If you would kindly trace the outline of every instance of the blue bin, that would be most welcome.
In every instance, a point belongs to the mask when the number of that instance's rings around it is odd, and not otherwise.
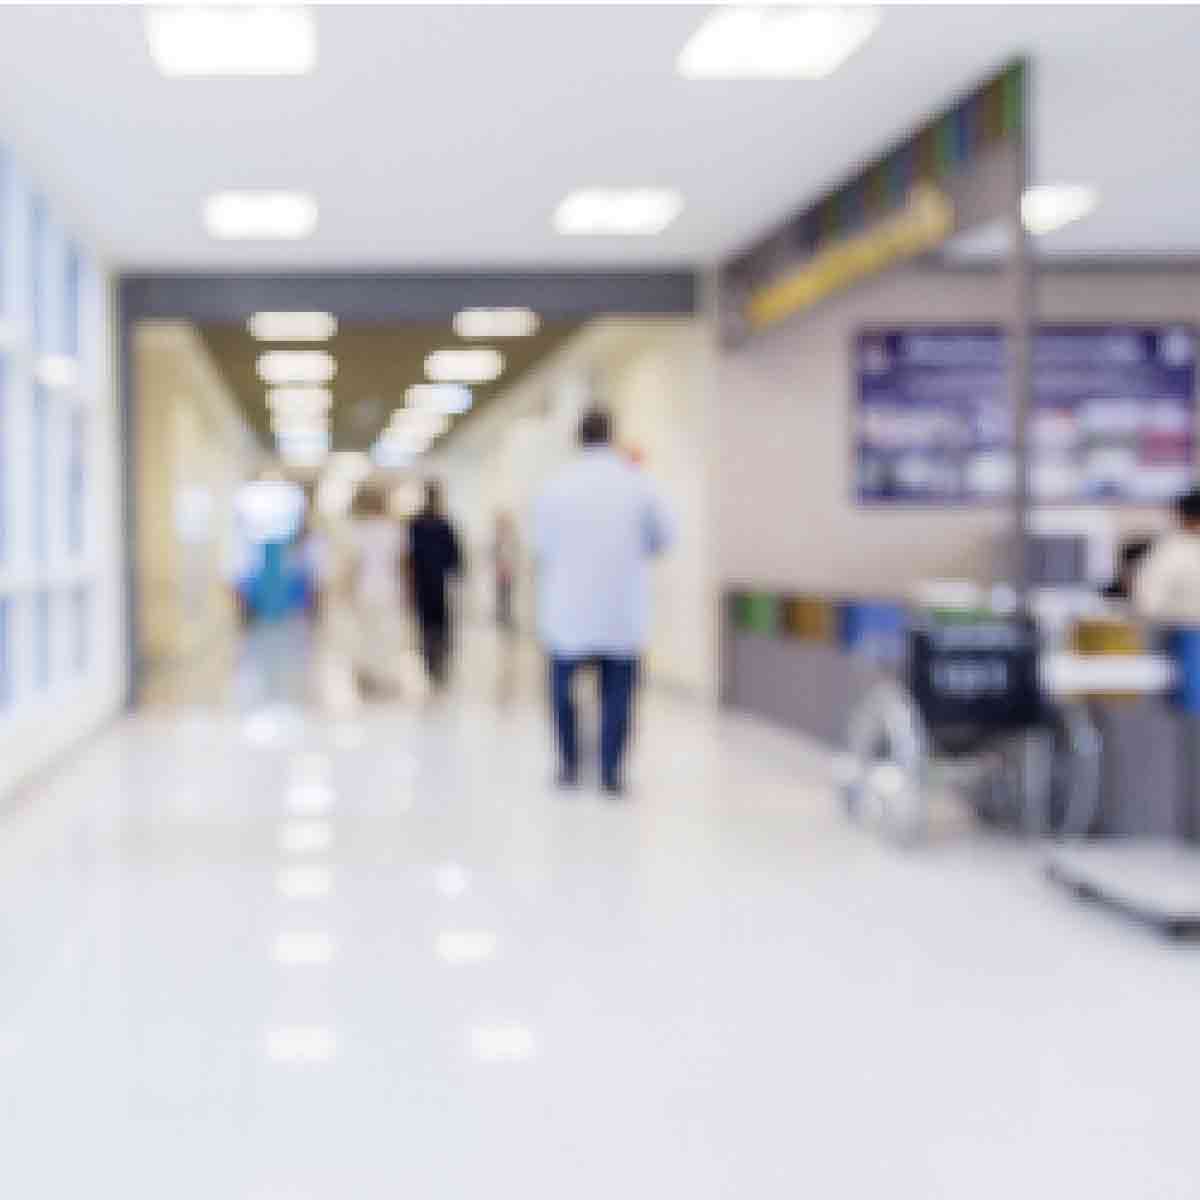
[[[903,605],[891,601],[845,601],[839,606],[838,625],[838,639],[842,649],[882,664],[901,665],[906,659],[909,624],[907,608]]]
[[[1166,636],[1166,647],[1176,666],[1176,683],[1172,698],[1174,705],[1182,711],[1191,714],[1200,714],[1200,628],[1178,628],[1169,631]]]

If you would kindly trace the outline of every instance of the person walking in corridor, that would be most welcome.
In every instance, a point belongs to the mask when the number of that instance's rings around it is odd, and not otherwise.
[[[443,512],[441,485],[434,481],[426,483],[424,508],[410,523],[409,568],[415,612],[420,630],[422,648],[429,679],[438,686],[445,682],[450,641],[450,605],[448,593],[449,577],[461,573],[462,561],[459,540],[453,527]]]
[[[551,695],[560,759],[560,785],[573,787],[579,779],[578,729],[572,686],[579,665],[594,664],[599,670],[601,709],[600,762],[602,788],[613,798],[624,793],[623,761],[630,728],[632,701],[649,625],[649,561],[666,550],[673,539],[670,520],[646,477],[613,448],[612,418],[602,408],[586,412],[579,427],[580,453],[551,480],[537,499],[534,515],[534,545],[539,575],[539,631],[549,658]]]

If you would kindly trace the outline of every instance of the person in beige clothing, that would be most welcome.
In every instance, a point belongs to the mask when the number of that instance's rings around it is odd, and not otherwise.
[[[1164,625],[1200,625],[1200,488],[1195,488],[1179,498],[1175,507],[1178,528],[1159,540],[1149,552],[1137,573],[1133,591],[1134,608],[1145,620]]]

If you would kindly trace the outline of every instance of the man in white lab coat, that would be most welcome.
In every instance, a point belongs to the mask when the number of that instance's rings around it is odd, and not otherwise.
[[[571,683],[580,664],[595,663],[599,668],[601,708],[601,784],[610,797],[624,793],[623,764],[639,662],[649,631],[649,562],[667,548],[672,540],[671,522],[644,473],[613,448],[612,420],[606,411],[593,409],[584,416],[579,430],[580,454],[553,477],[536,502],[532,532],[539,575],[539,631],[550,660],[550,682],[560,759],[560,784],[573,787],[579,778],[578,732]]]
[[[1142,617],[1157,624],[1179,626],[1200,626],[1200,487],[1183,495],[1176,503],[1177,529],[1159,540],[1149,552],[1137,573],[1133,591],[1135,609]]]

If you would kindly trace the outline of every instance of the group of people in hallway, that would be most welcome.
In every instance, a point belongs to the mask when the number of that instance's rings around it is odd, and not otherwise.
[[[621,797],[627,788],[624,769],[640,663],[648,639],[650,615],[649,563],[668,548],[673,538],[672,523],[644,471],[615,448],[612,418],[605,410],[594,409],[584,414],[578,431],[578,452],[550,479],[537,498],[531,516],[531,549],[537,573],[537,629],[548,660],[549,690],[558,756],[557,783],[564,788],[577,788],[583,775],[574,684],[582,669],[595,669],[600,696],[599,780],[608,796]],[[403,528],[389,517],[383,494],[367,486],[356,495],[352,531],[352,590],[362,668],[370,676],[404,637],[398,614],[402,583],[405,579],[427,674],[435,689],[447,683],[453,635],[453,581],[463,575],[465,565],[460,536],[447,516],[441,485],[428,481],[421,510]],[[516,631],[515,599],[520,557],[516,523],[510,513],[497,516],[492,550],[497,624],[506,635]]]

